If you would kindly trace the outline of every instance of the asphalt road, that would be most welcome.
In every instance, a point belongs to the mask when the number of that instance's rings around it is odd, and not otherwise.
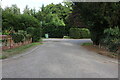
[[[58,39],[47,39],[49,40],[44,40],[44,44],[42,45],[40,45],[26,52],[15,56],[2,61],[3,62],[2,69],[3,70],[2,73],[3,78],[117,78],[118,76],[118,65],[117,60],[104,56],[98,54],[91,51],[89,51],[80,46],[83,42],[90,42],[92,41],[87,39],[79,40],[70,40],[62,39],[64,40]]]

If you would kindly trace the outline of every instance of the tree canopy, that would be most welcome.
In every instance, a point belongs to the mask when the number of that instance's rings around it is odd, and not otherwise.
[[[88,27],[91,32],[91,36],[92,34],[91,38],[95,44],[99,44],[101,39],[106,36],[102,35],[104,34],[104,30],[107,28],[111,28],[110,27],[112,28],[118,26],[120,27],[120,22],[119,24],[120,18],[120,8],[119,10],[120,4],[118,3],[105,3],[107,2],[103,3],[98,2],[96,3],[93,2],[89,3],[86,2],[82,3],[84,2],[77,3],[79,2],[74,2],[72,14],[70,15],[69,16],[69,25],[73,24],[73,26],[79,27],[83,25]]]

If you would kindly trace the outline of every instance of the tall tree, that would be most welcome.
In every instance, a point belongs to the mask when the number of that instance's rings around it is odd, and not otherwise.
[[[72,17],[73,15],[73,17],[70,22],[72,23],[73,20],[73,23],[75,19],[79,20],[75,22],[81,22],[81,21],[85,23],[85,25],[87,25],[91,32],[91,36],[92,34],[91,39],[93,40],[94,44],[97,44],[98,45],[101,40],[104,36],[103,35],[104,32],[103,32],[106,28],[111,27],[119,26],[119,21],[120,17],[119,19],[120,10],[118,9],[120,6],[120,4],[118,3],[98,3],[100,2],[96,3],[81,3],[75,2],[73,8]]]
[[[19,15],[20,13],[20,8],[18,8],[16,4],[15,4],[11,6],[11,10],[13,14],[15,14]]]
[[[19,9],[15,3],[14,5],[10,6],[12,7],[7,7],[2,11],[6,11],[5,12],[14,14],[19,15],[20,13],[20,7]]]
[[[23,12],[25,13],[23,14],[27,14],[30,15],[30,9],[27,4],[26,7],[25,7]]]

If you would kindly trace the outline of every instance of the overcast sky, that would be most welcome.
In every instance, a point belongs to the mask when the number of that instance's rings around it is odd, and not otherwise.
[[[54,3],[55,4],[63,2],[63,0],[2,0],[2,4],[1,4],[3,9],[4,8],[7,6],[9,7],[13,4],[17,4],[17,6],[21,9],[21,13],[23,11],[26,5],[27,5],[31,8],[36,8],[36,10],[40,10],[38,9],[43,5],[41,4],[47,5],[51,3]]]

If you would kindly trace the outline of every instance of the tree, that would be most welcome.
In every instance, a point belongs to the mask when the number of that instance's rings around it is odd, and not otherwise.
[[[8,30],[13,29],[18,30],[18,29],[20,26],[19,19],[20,21],[20,16],[9,12],[9,14],[7,11],[3,11],[2,20],[2,26],[3,26],[2,30],[5,31],[3,30]],[[16,25],[16,23],[17,23],[17,24]]]
[[[13,14],[15,14],[19,15],[20,13],[20,7],[19,9],[15,3],[14,5],[13,5],[10,7]]]
[[[5,13],[10,13],[18,15],[20,14],[20,7],[19,9],[15,3],[14,5],[13,5],[10,7],[6,7],[3,11],[7,12]]]
[[[56,34],[57,31],[59,31],[61,35],[60,37],[63,37],[63,35],[67,35],[64,33],[67,32],[69,33],[69,29],[65,27],[67,27],[65,24],[66,20],[66,16],[67,17],[69,13],[71,13],[70,3],[65,5],[59,4],[52,4],[54,3],[50,4],[46,6],[42,5],[41,10],[37,12],[35,17],[41,22],[42,22],[43,33],[46,34],[44,33],[49,33],[50,35],[50,37],[57,37],[55,36],[59,37],[60,36],[56,36],[60,34]]]
[[[25,13],[23,14],[27,14],[30,15],[30,10],[27,4],[26,7],[25,7],[23,12]]]
[[[0,34],[2,31],[2,10],[3,10],[0,4]]]
[[[38,42],[40,39],[42,35],[42,31],[41,28],[28,27],[27,30],[26,28],[27,33],[31,35],[33,43],[34,42]]]
[[[119,21],[120,18],[119,17],[120,12],[118,8],[120,7],[120,4],[118,3],[98,3],[100,2],[96,3],[81,3],[75,2],[73,6],[73,11],[71,15],[72,17],[70,21],[70,23],[74,24],[71,22],[73,21],[73,23],[76,18],[77,19],[76,23],[78,22],[82,22],[86,25],[87,25],[91,32],[91,39],[93,40],[94,44],[98,45],[103,37],[105,36],[103,36],[104,34],[104,30],[109,27],[114,27],[120,24]]]
[[[45,20],[42,25],[43,30],[44,34],[47,33],[49,33],[50,37],[63,37],[65,26],[65,25],[62,19],[61,21],[58,16],[55,14],[50,14],[48,15],[47,15]]]
[[[26,14],[22,14],[21,16],[20,14],[20,21],[18,22],[22,25],[18,28],[21,30],[25,30],[29,27],[33,27],[38,28],[40,27],[40,22],[34,17]]]

